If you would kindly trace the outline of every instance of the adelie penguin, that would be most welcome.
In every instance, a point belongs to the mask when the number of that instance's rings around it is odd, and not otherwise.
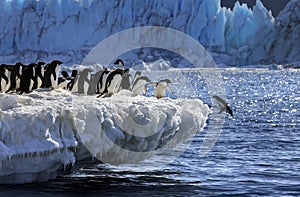
[[[78,88],[78,92],[76,93],[81,94],[87,94],[88,89],[90,80],[90,72],[92,72],[92,70],[88,68],[83,69],[80,73],[79,71],[78,76],[77,80],[78,80],[77,84]]]
[[[23,64],[20,62],[18,62],[14,65],[10,65],[6,68],[10,71],[10,86],[6,92],[7,93],[13,91],[15,91],[20,88],[20,79],[22,74],[22,70]]]
[[[53,60],[53,61],[45,66],[45,70],[44,79],[41,87],[44,88],[55,88],[58,84],[58,74],[60,69],[60,65],[64,62],[62,62],[58,60]]]
[[[154,82],[148,84],[147,86],[151,86],[154,85],[155,87],[154,96],[159,99],[165,97],[165,95],[166,91],[170,91],[168,92],[173,93],[172,89],[168,86],[169,85],[167,84],[172,82],[168,79],[164,79],[159,81],[155,83],[152,83]]]
[[[27,66],[24,66],[23,69],[20,81],[20,86],[19,90],[18,90],[20,94],[27,93],[31,92],[34,84],[35,78],[35,67],[38,66],[34,63],[32,63]]]
[[[66,71],[62,71],[61,73],[62,77],[59,77],[58,80],[58,86],[55,88],[60,88],[70,90],[70,92],[74,84],[74,81],[78,71],[77,70],[73,70],[71,76],[69,76],[69,75]]]
[[[97,94],[101,94],[105,91],[105,87],[108,75],[109,75],[109,71],[105,68],[101,75],[99,80],[97,84],[97,88],[96,92]]]
[[[110,96],[118,92],[121,84],[122,79],[122,75],[127,72],[128,72],[129,69],[127,67],[125,70],[119,69],[113,70],[115,71],[110,72],[107,78],[105,86],[105,90],[97,97],[101,97]]]
[[[93,95],[97,93],[98,92],[99,94],[98,86],[100,79],[103,74],[103,72],[106,70],[101,70],[97,71],[95,74],[94,73],[91,77],[88,90],[87,93],[89,95]]]
[[[231,109],[226,101],[220,97],[216,95],[213,95],[212,98],[214,98],[216,100],[220,111],[218,112],[219,114],[223,112],[225,112],[229,114],[230,114],[231,117],[233,117],[233,113],[232,109]]]
[[[9,83],[8,72],[4,64],[0,65],[0,93],[2,93],[6,91],[6,87],[8,84]]]
[[[129,69],[127,69],[125,73],[125,70],[122,76],[121,83],[119,89],[119,91],[124,90],[129,90],[130,88],[131,82],[130,84],[130,79],[131,75],[129,71]]]
[[[44,69],[43,65],[47,64],[46,63],[41,61],[39,62],[38,62],[34,69],[35,69],[34,76],[35,74],[34,79],[34,84],[32,89],[37,89],[41,87],[44,79]]]
[[[131,90],[134,93],[132,94],[139,95],[146,95],[146,84],[152,81],[146,76],[142,76],[140,71],[137,71],[135,74],[135,76],[132,83]]]

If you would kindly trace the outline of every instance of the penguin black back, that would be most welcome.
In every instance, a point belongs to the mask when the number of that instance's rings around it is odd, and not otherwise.
[[[34,81],[34,70],[36,66],[36,64],[34,63],[32,63],[27,66],[25,66],[23,67],[23,71],[21,77],[20,87],[19,92],[21,94],[25,93],[29,93],[32,89]]]
[[[42,88],[54,88],[53,86],[55,83],[55,81],[58,81],[58,76],[59,65],[64,63],[58,60],[53,60],[53,61],[45,66],[45,70],[44,79],[42,84]]]
[[[21,67],[24,65],[20,62],[18,62],[14,65],[7,65],[7,69],[11,72],[10,77],[10,86],[8,90],[5,92],[7,93],[16,89],[16,83],[19,78],[20,80],[21,75],[20,70],[21,72]]]

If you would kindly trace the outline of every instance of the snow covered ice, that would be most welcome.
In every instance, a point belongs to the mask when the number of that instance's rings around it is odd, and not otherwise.
[[[101,158],[103,162],[107,162],[115,165],[138,162],[152,156],[152,150],[165,146],[172,147],[181,142],[190,138],[195,132],[200,131],[205,127],[208,116],[211,112],[209,108],[199,100],[178,99],[172,100],[167,98],[158,100],[154,97],[133,96],[129,91],[122,91],[109,98],[97,99],[93,96],[79,96],[63,90],[56,90],[52,91],[37,91],[24,95],[0,94],[0,129],[0,170],[0,183],[12,183],[38,181],[45,181],[51,178],[55,178],[58,172],[68,165],[74,165],[77,161],[91,156],[89,152],[93,153],[97,158]],[[85,146],[90,151],[75,152]],[[177,134],[181,137],[173,137]],[[173,142],[168,145],[169,141]]]

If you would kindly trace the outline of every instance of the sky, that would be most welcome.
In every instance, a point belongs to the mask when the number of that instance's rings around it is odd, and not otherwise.
[[[260,0],[262,1],[264,5],[267,9],[272,11],[272,14],[275,18],[278,14],[285,6],[290,0]],[[221,5],[227,7],[233,8],[235,3],[237,0],[221,0]],[[246,3],[249,5],[247,6],[251,8],[255,5],[256,1],[256,0],[238,0],[241,3]]]

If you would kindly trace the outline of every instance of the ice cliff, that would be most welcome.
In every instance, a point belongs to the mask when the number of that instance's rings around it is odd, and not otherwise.
[[[293,62],[300,60],[299,53],[300,34],[299,19],[299,0],[292,0],[275,20],[259,0],[251,11],[246,5],[235,4],[234,10],[220,7],[220,0],[190,0],[184,1],[180,0],[172,1],[148,0],[144,1],[130,0],[111,1],[107,0],[100,1],[92,0],[31,0],[27,1],[21,0],[5,0],[0,2],[0,61],[9,63],[21,60],[32,62],[42,59],[46,61],[50,60],[54,57],[62,59],[67,64],[80,63],[91,48],[110,35],[129,28],[151,25],[170,27],[181,31],[193,37],[209,50],[216,62],[234,66],[254,64],[263,64]]]

